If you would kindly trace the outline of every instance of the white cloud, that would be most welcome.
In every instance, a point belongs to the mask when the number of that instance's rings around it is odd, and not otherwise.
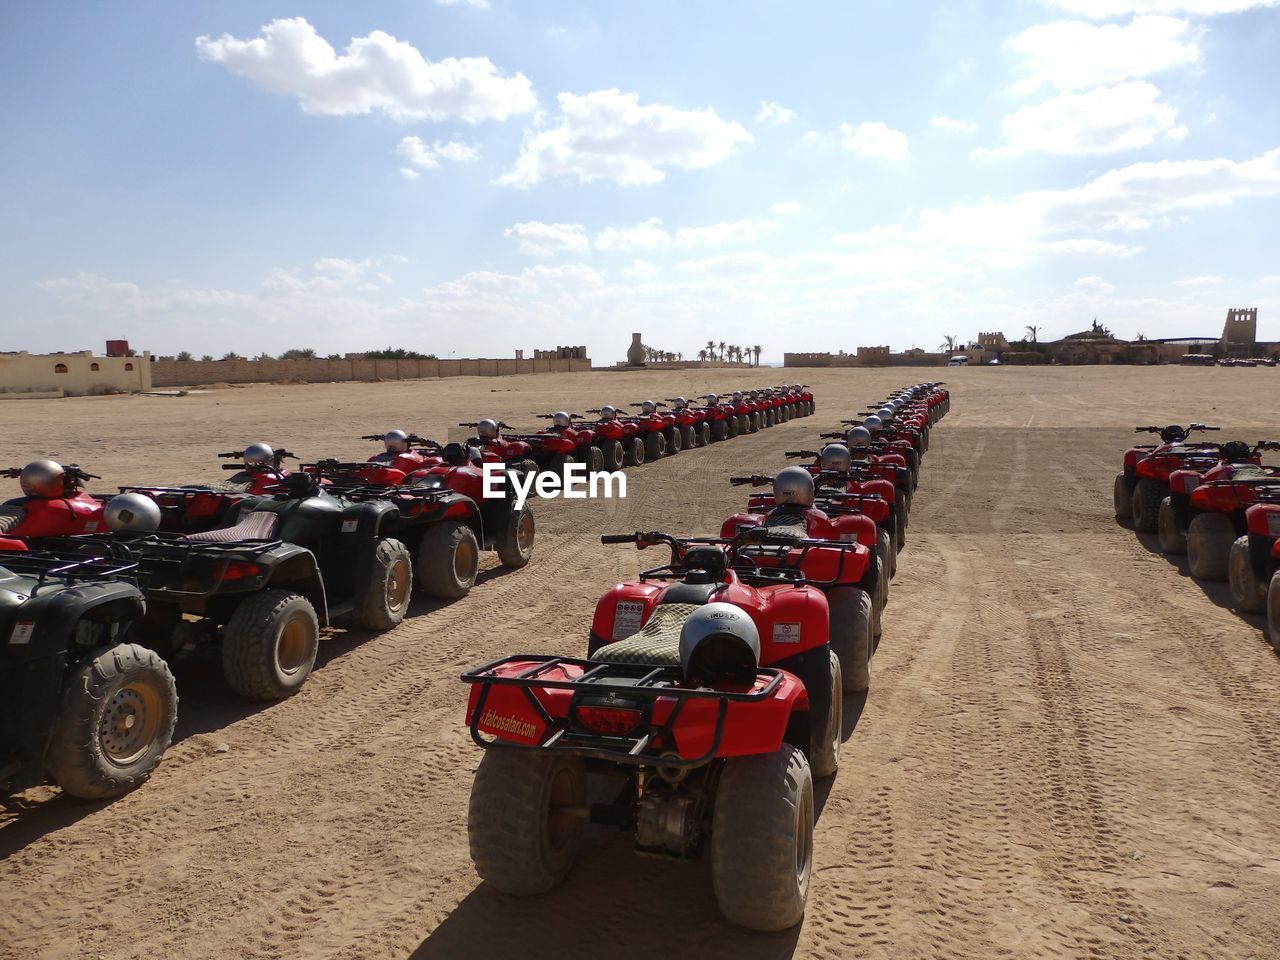
[[[1031,150],[1058,155],[1095,155],[1148,146],[1161,136],[1177,140],[1186,136],[1187,127],[1177,125],[1177,109],[1159,101],[1159,89],[1145,81],[1131,81],[1108,87],[1101,87],[1082,93],[1065,93],[1039,104],[1024,106],[1004,118],[1002,125],[1007,145],[993,150],[981,148],[973,152],[975,157],[1018,155]]]
[[[1173,281],[1174,285],[1180,286],[1197,287],[1204,287],[1221,285],[1224,281],[1223,277],[1215,275],[1200,275]]]
[[[581,253],[587,251],[590,245],[584,228],[581,224],[544,223],[537,221],[515,223],[504,232],[507,237],[518,241],[520,253],[530,256],[548,257],[563,252]]]
[[[1271,275],[1262,278],[1261,282],[1269,284],[1280,283],[1280,275]]]
[[[720,223],[701,227],[683,227],[677,230],[674,239],[674,246],[684,248],[707,246],[716,247],[731,244],[752,243],[760,237],[762,229],[767,230],[773,225],[767,221],[756,222],[748,218],[736,221]]]
[[[1280,0],[1050,0],[1058,6],[1071,12],[1099,19],[1118,17],[1133,14],[1170,14],[1181,13],[1204,16],[1236,13],[1254,9],[1274,7],[1280,5]]]
[[[417,136],[405,136],[398,145],[395,152],[407,163],[401,169],[402,175],[409,179],[418,179],[420,171],[439,168],[441,159],[461,163],[477,161],[481,152],[477,146],[454,141],[445,142],[437,141],[429,145]]]
[[[646,281],[656,278],[660,273],[659,269],[651,263],[642,259],[636,259],[628,266],[624,267],[619,271],[624,278]]]
[[[434,0],[438,5],[447,6],[452,6],[460,3],[482,10],[489,10],[489,5],[488,0]]]
[[[774,215],[786,217],[793,216],[799,214],[804,208],[798,201],[787,201],[772,204],[770,210]]]
[[[434,62],[427,59],[413,46],[379,30],[352,40],[341,55],[304,18],[276,19],[262,27],[261,36],[244,41],[225,34],[216,39],[201,35],[195,42],[200,56],[244,77],[265,90],[296,97],[305,113],[323,116],[345,116],[380,111],[399,122],[456,119],[471,123],[529,113],[537,106],[531,83],[523,74],[504,76],[487,57],[449,58]]]
[[[752,142],[752,136],[740,124],[723,120],[711,109],[685,110],[662,104],[640,104],[638,95],[611,88],[582,95],[563,93],[557,96],[561,112],[556,126],[528,131],[514,166],[499,182],[523,188],[549,178],[574,177],[580,184],[605,179],[629,186],[652,184],[665,180],[665,168],[703,169],[723,162],[739,144]]]
[[[1111,24],[1097,25],[1080,21],[1060,21],[1032,26],[1013,38],[1012,47],[1024,57],[1021,69],[1025,76],[1014,85],[1017,92],[1028,93],[1047,86],[1060,90],[1080,90],[1148,76],[1173,68],[1195,64],[1200,58],[1199,48],[1187,39],[1188,21],[1164,16],[1138,16],[1126,25]]]
[[[859,156],[899,160],[907,155],[909,142],[907,136],[879,121],[868,121],[860,124],[855,128],[849,124],[841,124],[840,128],[843,135],[842,146]]]
[[[635,250],[654,250],[670,247],[673,237],[663,228],[661,219],[652,218],[641,222],[631,228],[607,228],[597,234],[595,244],[598,249],[626,251]]]
[[[783,125],[796,118],[795,112],[772,101],[762,101],[760,108],[753,122],[760,123],[768,122],[776,125]]]
[[[931,121],[931,125],[940,129],[968,134],[977,133],[978,127],[977,123],[968,122],[960,119],[956,119],[943,116],[936,116]]]
[[[1080,290],[1101,294],[1108,294],[1114,292],[1115,286],[1096,275],[1078,278],[1075,282],[1074,287]]]

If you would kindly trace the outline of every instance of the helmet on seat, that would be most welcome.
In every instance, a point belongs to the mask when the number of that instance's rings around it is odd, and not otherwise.
[[[883,429],[883,422],[879,416],[875,415],[867,416],[863,421],[863,426],[873,434],[879,432]]]
[[[617,412],[616,408],[610,405],[605,405],[600,408],[600,416],[601,420],[606,421],[617,419]]]
[[[655,413],[657,408],[655,402],[651,400],[644,400],[641,405],[642,414],[649,415]]]
[[[498,425],[496,421],[490,418],[480,420],[477,426],[477,435],[483,439],[494,439],[498,437]]]
[[[777,505],[792,504],[807,507],[812,505],[815,493],[815,486],[813,477],[807,469],[797,466],[783,468],[774,478],[773,483],[774,500]]]
[[[274,465],[274,450],[270,445],[264,442],[255,442],[246,446],[242,454],[242,459],[245,466],[259,466]]]
[[[714,394],[707,395],[706,399],[708,406],[714,406],[718,404],[720,399],[718,394]]]
[[[832,443],[823,448],[820,457],[820,466],[822,470],[844,472],[849,470],[852,460],[849,448],[842,444]]]
[[[877,412],[877,414],[883,422],[887,423],[893,419],[896,415],[896,410],[892,407],[887,405],[880,408]]]
[[[397,428],[387,432],[383,438],[386,451],[390,453],[403,453],[409,451],[408,434],[404,431]]]
[[[685,409],[688,405],[688,401],[683,396],[678,396],[672,401],[674,409],[679,410]]]
[[[741,390],[735,390],[732,395],[732,399],[736,402],[740,402],[743,398],[744,394]]]
[[[108,528],[114,532],[153,532],[159,528],[161,520],[161,510],[154,500],[140,493],[124,493],[111,498],[103,508],[103,518]]]
[[[553,414],[552,420],[555,427],[560,428],[567,428],[571,426],[571,418],[567,411],[558,411]]]
[[[21,471],[19,477],[20,486],[24,496],[49,499],[61,497],[65,491],[65,471],[61,464],[49,459],[40,459],[27,464]]]
[[[731,603],[713,602],[700,607],[690,614],[681,630],[679,648],[681,664],[686,681],[701,684],[723,679],[747,680],[755,676],[760,656],[760,642],[758,630],[747,612]]]
[[[850,450],[857,449],[867,449],[871,446],[872,437],[870,432],[865,426],[859,425],[851,427],[845,434],[846,448]]]

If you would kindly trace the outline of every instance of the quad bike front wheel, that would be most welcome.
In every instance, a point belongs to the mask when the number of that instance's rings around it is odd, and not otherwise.
[[[726,416],[725,422],[727,429],[727,436],[734,439],[740,432],[740,423],[739,419],[736,415]]]
[[[827,715],[821,718],[810,715],[810,760],[812,775],[816,780],[834,777],[838,771],[843,735],[843,686],[840,662],[834,651],[828,650],[828,666],[822,670],[820,679],[828,689],[828,706]]]
[[[1267,607],[1267,583],[1258,577],[1250,557],[1249,539],[1246,534],[1237,538],[1231,546],[1228,562],[1228,580],[1233,607],[1245,613],[1263,613]]]
[[[1228,580],[1228,560],[1231,547],[1237,537],[1235,528],[1229,517],[1223,513],[1200,513],[1192,519],[1187,536],[1187,554],[1191,575],[1198,579],[1217,582]]]
[[[666,443],[662,432],[655,430],[644,437],[644,459],[652,461],[656,461],[662,458],[666,452]]]
[[[359,616],[360,625],[368,629],[380,631],[391,630],[406,617],[413,586],[413,561],[408,548],[398,540],[384,537],[376,546],[369,574],[369,580],[360,603]]]
[[[586,450],[587,463],[589,471],[593,473],[602,472],[605,468],[605,454],[598,446],[591,446]]]
[[[505,894],[531,896],[548,892],[561,882],[576,859],[587,810],[586,774],[583,758],[529,749],[487,749],[481,759],[471,792],[468,816],[468,835],[471,858],[480,877]]]
[[[1132,498],[1131,514],[1135,531],[1146,533],[1158,533],[1158,513],[1160,504],[1167,494],[1167,487],[1149,478],[1140,478],[1135,486]]]
[[[627,454],[624,463],[627,466],[638,466],[643,465],[646,459],[646,447],[644,439],[638,436],[635,436],[626,441]]]
[[[697,444],[697,428],[693,425],[689,424],[678,428],[681,434],[682,449],[693,449]]]
[[[1187,553],[1187,538],[1180,527],[1171,497],[1166,497],[1161,503],[1158,511],[1157,530],[1160,547],[1167,555],[1181,555]]]
[[[720,911],[730,921],[747,929],[776,932],[797,925],[804,916],[810,879],[814,818],[814,798],[810,764],[803,753],[786,743],[773,753],[724,760],[715,800],[711,834],[711,866],[713,886]]]
[[[624,466],[626,457],[623,444],[620,440],[605,441],[599,449],[603,457],[604,468],[612,472],[618,471]]]
[[[705,447],[710,444],[712,435],[711,425],[708,422],[704,421],[695,428],[698,439],[698,446]]]
[[[554,457],[550,463],[549,470],[564,479],[567,475],[567,469],[569,465],[576,462],[576,458],[570,454],[559,454]]]
[[[164,660],[153,651],[136,644],[116,644],[96,654],[69,673],[63,687],[59,712],[46,758],[47,773],[66,793],[86,800],[118,796],[142,784],[156,767],[170,744],[176,720],[178,699],[174,680]]]
[[[248,596],[238,604],[223,630],[222,645],[222,667],[229,685],[239,694],[259,700],[281,700],[300,689],[312,670],[318,651],[319,626],[315,608],[306,597],[288,590],[270,589]]]
[[[722,420],[713,421],[710,427],[711,431],[711,439],[718,441],[722,441],[728,438],[728,425],[726,421]]]
[[[502,565],[510,569],[516,569],[527,565],[532,555],[536,531],[533,513],[526,502],[519,510],[511,509],[496,537],[496,551]]]
[[[474,533],[467,524],[457,521],[445,521],[428,527],[419,546],[417,562],[418,583],[425,594],[443,600],[457,600],[467,595],[474,584],[478,572],[479,546]]]
[[[1272,575],[1267,592],[1266,619],[1267,638],[1277,653],[1280,653],[1280,571]]]
[[[683,429],[679,426],[668,427],[664,433],[668,450],[672,454],[678,454],[684,447],[684,434]]]
[[[864,691],[869,688],[871,680],[871,658],[874,647],[873,626],[873,604],[869,595],[858,587],[840,586],[827,591],[829,610],[829,635],[831,647],[840,659],[844,692],[849,693]]]
[[[1113,490],[1114,513],[1117,520],[1124,520],[1132,518],[1133,493],[1125,473],[1121,472],[1115,478]]]

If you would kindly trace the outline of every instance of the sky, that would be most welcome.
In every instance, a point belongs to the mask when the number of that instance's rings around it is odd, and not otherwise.
[[[1280,0],[847,0],[650,0],[647,4],[577,0],[391,0],[377,2],[10,1],[0,11],[0,350],[98,349],[110,337],[159,354],[254,355],[308,347],[327,354],[395,346],[450,357],[511,357],[515,350],[584,344],[597,364],[621,359],[635,330],[651,346],[692,357],[709,340],[762,347],[766,363],[789,351],[926,347],[996,329],[1016,340],[1033,324],[1044,341],[1087,328],[1095,317],[1122,338],[1218,335],[1228,307],[1258,306],[1260,339],[1280,338]]]

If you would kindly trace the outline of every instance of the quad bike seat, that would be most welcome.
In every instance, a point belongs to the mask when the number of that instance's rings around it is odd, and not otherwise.
[[[771,537],[777,537],[799,541],[808,538],[808,527],[805,514],[786,507],[774,509],[765,519],[762,525],[768,530]]]
[[[613,663],[676,666],[680,664],[679,643],[682,629],[687,619],[702,604],[686,603],[664,603],[657,606],[646,624],[636,633],[631,636],[598,648],[592,656],[593,660]]]
[[[8,533],[16,528],[22,521],[26,515],[26,509],[21,501],[14,501],[0,505],[0,536]]]
[[[242,513],[233,525],[188,535],[188,539],[193,541],[226,543],[247,540],[261,540],[272,539],[276,534],[279,518],[276,514],[268,511],[255,510]]]

